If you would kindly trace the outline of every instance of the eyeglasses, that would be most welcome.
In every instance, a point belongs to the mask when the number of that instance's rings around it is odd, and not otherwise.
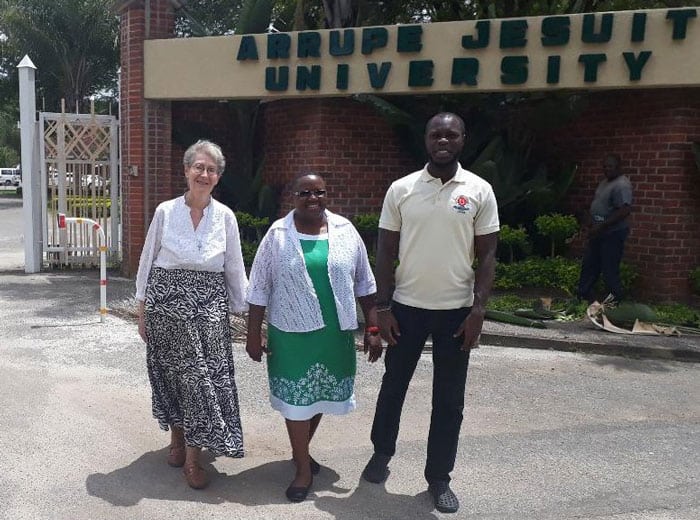
[[[294,191],[294,195],[295,195],[302,198],[309,198],[312,194],[318,198],[327,196],[326,195],[327,191],[322,189],[317,189],[319,190],[303,190],[295,192]]]
[[[219,173],[217,168],[211,166],[207,167],[202,163],[196,163],[192,165],[192,168],[196,170],[198,172],[197,173],[201,174],[205,172],[205,170],[208,175],[216,175]]]

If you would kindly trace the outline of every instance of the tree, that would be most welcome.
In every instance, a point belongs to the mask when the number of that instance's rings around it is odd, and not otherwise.
[[[26,53],[37,67],[37,94],[41,104],[58,109],[61,98],[66,99],[67,109],[71,110],[77,106],[85,108],[88,96],[115,93],[119,58],[118,35],[118,17],[111,10],[113,2],[106,0],[0,0],[0,32],[7,37],[4,47],[4,60],[0,63],[2,80],[16,81],[16,65]]]
[[[323,4],[325,17],[325,28],[338,28],[349,27],[357,25],[357,19],[359,4],[359,0],[323,0]]]
[[[243,2],[239,0],[190,0],[183,3],[182,7],[176,11],[176,35],[183,37],[196,36],[219,35],[229,34],[233,32],[237,24],[242,7]]]
[[[658,0],[654,1],[646,0],[533,0],[529,1],[513,0],[407,0],[400,2],[394,2],[367,0],[337,0],[328,2],[324,0],[323,4],[352,4],[357,6],[357,26],[378,25],[386,25],[400,23],[440,22],[461,20],[520,17],[544,15],[636,9],[647,9],[669,7],[680,7],[684,5],[698,5],[698,0]],[[331,20],[335,7],[326,11],[326,18]]]

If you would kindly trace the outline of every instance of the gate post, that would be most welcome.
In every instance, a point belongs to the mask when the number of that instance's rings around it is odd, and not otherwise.
[[[40,176],[36,170],[35,154],[37,127],[36,122],[35,65],[26,54],[17,67],[19,71],[19,92],[21,140],[21,162],[24,232],[25,273],[35,273],[40,271],[42,260],[41,210],[41,189]]]

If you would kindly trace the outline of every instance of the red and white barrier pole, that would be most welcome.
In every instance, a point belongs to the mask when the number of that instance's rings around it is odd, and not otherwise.
[[[106,288],[107,284],[106,267],[106,237],[103,229],[101,225],[92,219],[84,218],[66,217],[65,214],[60,213],[57,215],[59,228],[66,228],[67,222],[74,222],[78,224],[86,223],[91,224],[94,230],[98,231],[99,240],[100,262],[100,322],[104,323],[107,312],[106,299]]]

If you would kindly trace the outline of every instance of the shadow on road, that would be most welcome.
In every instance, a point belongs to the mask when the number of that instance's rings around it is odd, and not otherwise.
[[[190,489],[187,485],[180,469],[168,467],[165,463],[168,448],[146,453],[125,467],[117,469],[107,474],[97,473],[89,475],[86,481],[86,489],[91,496],[99,497],[113,505],[125,507],[134,506],[144,499],[187,501],[215,504],[230,502],[250,506],[281,504],[288,503],[284,492],[294,471],[292,462],[288,460],[271,462],[231,475],[218,472],[210,463],[215,459],[205,451],[202,455],[202,464],[211,476],[211,483],[205,490],[197,491]],[[345,494],[350,490],[334,486],[339,479],[339,474],[324,466],[320,474],[315,477],[309,500],[314,500],[315,492],[328,491]]]
[[[215,458],[206,452],[202,453],[202,463],[211,476],[211,483],[205,490],[197,491],[188,488],[180,469],[166,466],[167,448],[147,452],[127,466],[115,470],[109,473],[93,473],[86,478],[86,488],[89,495],[100,498],[115,506],[130,507],[145,499],[197,502],[207,504],[235,503],[247,506],[254,506],[288,504],[284,492],[294,472],[292,460],[270,462],[235,474],[220,473],[211,464]],[[375,485],[360,481],[357,487],[350,495],[346,496],[351,490],[335,486],[340,476],[333,469],[323,466],[320,473],[315,477],[312,489],[307,500],[319,509],[330,513],[337,519],[355,520],[359,518],[402,518],[434,519],[432,500],[426,491],[414,496],[388,493],[383,485]],[[328,491],[339,496],[327,496]],[[318,497],[320,491],[326,496]]]
[[[433,520],[439,517],[433,514],[434,508],[432,499],[427,491],[422,492],[415,496],[389,493],[384,485],[370,484],[360,479],[357,487],[352,494],[346,497],[338,497],[326,496],[315,499],[314,505],[319,509],[328,512],[337,520],[356,520],[360,518],[385,519],[407,518]]]

